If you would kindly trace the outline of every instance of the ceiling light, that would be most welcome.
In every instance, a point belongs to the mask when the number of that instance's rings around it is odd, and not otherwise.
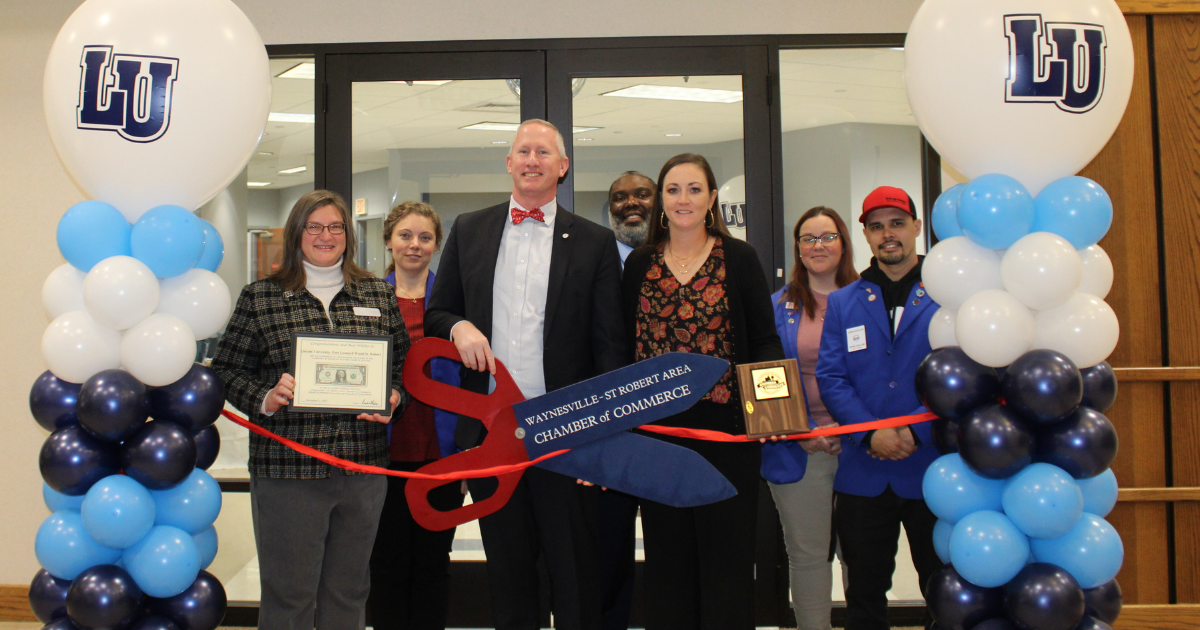
[[[602,94],[606,96],[702,102],[733,103],[740,102],[744,99],[742,91],[651,85],[636,85]]]
[[[574,134],[601,129],[600,127],[572,127],[572,133]]]
[[[259,151],[261,152],[257,152],[257,155],[267,156],[271,156],[275,155],[271,152],[265,152]]]
[[[311,124],[315,124],[315,114],[286,113],[274,112],[269,113],[268,121],[275,122],[304,123]]]
[[[890,50],[897,51],[903,51],[906,49],[903,47],[891,47]]]
[[[407,81],[401,80],[403,81],[385,81],[384,83],[402,84],[409,85],[415,85],[438,86],[453,82],[453,80],[417,80]]]
[[[519,127],[519,123],[487,122],[482,122],[462,127],[459,129],[470,130],[500,131],[515,132]],[[578,133],[600,129],[600,127],[572,127],[572,133]]]
[[[578,138],[577,140],[582,142],[593,141],[593,138]]]
[[[315,79],[315,63],[311,62],[302,62],[277,75],[277,78],[302,79],[312,80]]]
[[[279,174],[294,174],[306,171],[307,167],[303,165],[296,167],[278,171]]]
[[[508,141],[492,141],[492,144],[508,144]]]
[[[263,187],[271,185],[271,182],[256,182],[248,181],[247,184],[248,187]]]
[[[668,133],[664,135],[667,137],[680,137],[683,135],[679,133]]]

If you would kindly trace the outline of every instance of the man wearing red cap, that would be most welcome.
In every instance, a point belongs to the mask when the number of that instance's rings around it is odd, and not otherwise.
[[[920,280],[922,258],[916,254],[916,240],[922,227],[911,198],[900,188],[882,186],[865,198],[860,221],[874,257],[861,279],[829,295],[816,374],[823,402],[837,422],[844,426],[921,412],[914,382],[916,368],[931,350],[928,338],[929,321],[939,306],[926,294]],[[847,630],[887,629],[887,591],[891,589],[901,523],[906,533],[922,591],[929,577],[942,565],[932,546],[932,532],[936,519],[923,501],[921,486],[926,467],[938,456],[928,423],[849,434],[842,437],[842,451],[835,480],[835,526],[847,577]],[[926,628],[933,623],[926,614]]]

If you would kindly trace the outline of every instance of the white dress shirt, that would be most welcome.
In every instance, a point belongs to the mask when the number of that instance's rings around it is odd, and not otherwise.
[[[519,225],[512,225],[511,208],[526,210],[510,197],[510,216],[506,219],[496,263],[493,290],[493,317],[491,344],[494,357],[504,362],[525,397],[530,398],[547,393],[543,365],[544,330],[550,265],[557,205],[556,198],[541,207],[545,222],[527,218]]]

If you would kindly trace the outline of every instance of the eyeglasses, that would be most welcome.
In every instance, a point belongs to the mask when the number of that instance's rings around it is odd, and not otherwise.
[[[820,236],[803,236],[798,239],[800,246],[805,249],[810,249],[816,246],[817,242],[821,242],[826,246],[830,246],[836,242],[841,236],[837,233],[827,233]]]
[[[346,227],[344,223],[337,223],[326,225],[311,222],[305,224],[305,230],[308,234],[316,236],[321,234],[326,229],[328,229],[331,235],[340,235],[344,233]]]

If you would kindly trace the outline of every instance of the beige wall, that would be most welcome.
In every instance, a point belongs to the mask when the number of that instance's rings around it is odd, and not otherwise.
[[[75,0],[6,0],[0,10],[0,179],[8,192],[0,209],[4,274],[0,328],[0,400],[5,400],[0,429],[0,584],[27,584],[38,568],[33,549],[35,531],[47,513],[42,502],[37,457],[46,433],[35,424],[28,411],[27,401],[30,384],[45,369],[40,356],[40,338],[48,322],[39,302],[42,282],[62,261],[54,242],[56,222],[68,207],[85,199],[57,160],[42,115],[41,87],[43,66],[57,31],[79,2]],[[520,13],[511,10],[512,4],[489,0],[446,0],[436,3],[407,0],[237,0],[269,44],[330,42],[783,33],[904,32],[918,5],[918,0],[765,0],[735,9],[731,1],[681,0],[538,1],[520,5],[528,9]],[[604,16],[637,16],[605,21],[595,19]],[[449,15],[466,17],[458,22],[445,19]]]

